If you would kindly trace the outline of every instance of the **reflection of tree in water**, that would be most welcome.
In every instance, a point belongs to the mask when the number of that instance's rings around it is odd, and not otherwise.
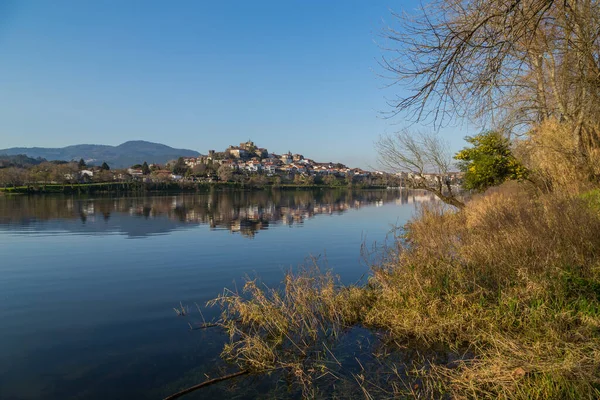
[[[297,225],[319,214],[338,214],[370,205],[381,205],[392,202],[403,204],[429,201],[433,199],[431,195],[415,191],[380,190],[376,191],[328,190],[304,191],[270,191],[214,191],[192,195],[133,197],[110,197],[90,199],[79,197],[57,196],[8,197],[0,199],[0,228],[4,225],[25,225],[30,223],[57,220],[79,220],[90,227],[96,220],[96,215],[106,223],[115,216],[122,218],[142,218],[149,221],[171,220],[176,226],[167,229],[175,229],[177,225],[206,224],[213,229],[226,229],[232,232],[238,232],[247,237],[252,237],[259,231],[277,225]],[[148,224],[148,233],[153,231]]]
[[[187,220],[187,211],[185,207],[183,206],[175,206],[175,207],[172,212],[173,215],[181,222],[186,222]]]

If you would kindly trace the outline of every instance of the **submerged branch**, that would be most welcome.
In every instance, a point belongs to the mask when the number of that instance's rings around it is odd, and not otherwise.
[[[173,400],[183,396],[197,390],[219,382],[235,378],[239,376],[245,375],[251,372],[248,370],[241,370],[241,371],[220,377],[209,380],[188,388],[164,398],[164,400]]]
[[[215,327],[221,326],[221,324],[219,323],[204,323],[199,325],[193,326],[192,324],[188,324],[190,328],[190,330],[198,330]]]

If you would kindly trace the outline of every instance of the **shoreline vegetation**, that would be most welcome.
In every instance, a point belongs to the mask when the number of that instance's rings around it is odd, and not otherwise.
[[[576,142],[565,137],[565,126],[554,121],[540,125],[530,141],[517,145],[515,151],[528,179],[511,180],[511,175],[465,200],[462,209],[436,202],[423,205],[410,222],[400,229],[393,245],[380,250],[365,282],[347,285],[318,262],[287,272],[280,287],[268,288],[257,279],[247,279],[243,289],[226,290],[207,305],[222,308],[220,320],[211,322],[224,330],[229,339],[220,356],[235,371],[291,383],[294,397],[315,398],[359,397],[370,398],[427,398],[592,399],[600,397],[600,186],[594,159],[575,157]],[[480,164],[468,162],[465,168],[475,171]],[[353,335],[358,329],[367,340],[357,340]],[[472,184],[481,178],[473,174]]]
[[[298,184],[273,184],[257,185],[234,182],[213,182],[209,183],[187,182],[172,182],[166,183],[144,182],[104,182],[99,183],[55,184],[6,187],[0,187],[0,195],[45,194],[79,194],[112,193],[184,193],[203,192],[211,190],[308,190],[331,189],[347,190],[404,189],[398,186],[354,184],[350,185],[336,185],[314,184],[310,185]]]

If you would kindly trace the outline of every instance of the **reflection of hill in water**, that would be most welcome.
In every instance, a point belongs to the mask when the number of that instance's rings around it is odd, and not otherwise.
[[[433,200],[431,195],[418,191],[360,191],[322,190],[318,191],[307,191],[213,192],[193,195],[95,198],[91,199],[76,197],[49,196],[13,197],[0,198],[0,230],[16,230],[25,232],[64,231],[80,234],[124,234],[130,237],[144,237],[202,224],[208,225],[214,229],[226,229],[253,237],[257,231],[280,224],[287,225],[302,224],[304,220],[320,214],[344,213],[350,209],[356,209],[366,206],[378,206],[391,202],[406,204]]]

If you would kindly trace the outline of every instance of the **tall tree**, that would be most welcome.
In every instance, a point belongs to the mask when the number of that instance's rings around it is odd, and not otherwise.
[[[79,169],[83,169],[86,168],[87,165],[86,164],[82,157],[79,161],[78,165]]]
[[[207,165],[203,163],[201,163],[196,165],[192,168],[192,171],[195,176],[205,176],[207,171]]]
[[[141,168],[143,175],[147,175],[150,174],[150,169],[146,161],[144,161]]]
[[[175,163],[174,164],[172,170],[173,173],[179,175],[185,175],[189,168],[185,163],[183,157],[179,157]]]
[[[109,165],[105,162],[103,162],[100,168],[101,170],[105,171],[109,171],[110,169]]]
[[[522,133],[541,121],[553,117],[571,125],[570,134],[575,136],[583,153],[600,147],[600,131],[596,116],[600,114],[600,7],[595,0],[434,0],[423,5],[415,15],[395,14],[400,26],[386,30],[384,35],[389,41],[389,51],[381,62],[392,80],[407,84],[411,91],[391,101],[395,113],[407,113],[417,121],[432,121],[440,125],[456,117],[470,117],[484,124],[496,126],[507,132]]]
[[[231,167],[227,165],[221,165],[218,169],[217,174],[220,181],[226,181],[224,182],[231,180],[231,179],[233,175],[233,171]]]

